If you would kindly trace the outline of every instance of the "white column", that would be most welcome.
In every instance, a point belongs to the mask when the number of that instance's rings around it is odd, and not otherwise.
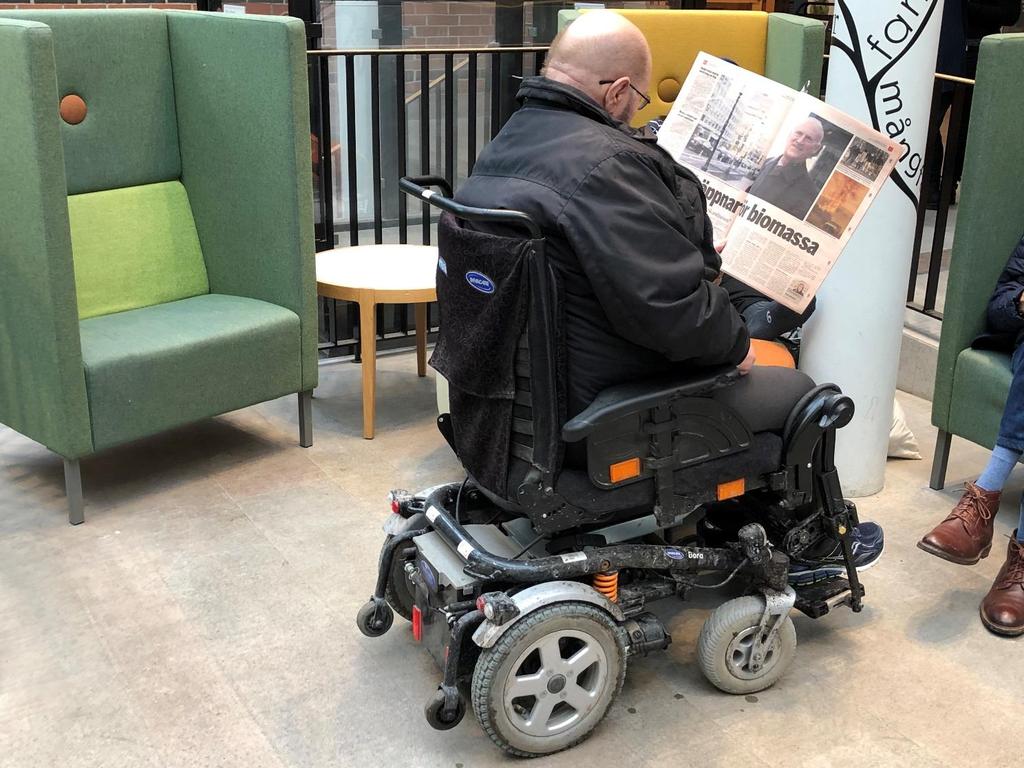
[[[856,414],[851,424],[838,432],[836,459],[845,494],[856,497],[875,493],[883,488],[888,436],[890,430],[916,217],[916,204],[921,191],[924,156],[943,0],[836,0],[834,33],[830,49],[826,101],[892,137],[902,148],[901,159],[818,294],[818,308],[805,328],[800,367],[818,382],[835,382],[855,400]]]

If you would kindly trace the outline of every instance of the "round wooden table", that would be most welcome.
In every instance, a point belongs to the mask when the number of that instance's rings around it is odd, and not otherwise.
[[[437,247],[393,244],[344,247],[316,253],[317,294],[329,298],[358,303],[362,365],[363,436],[367,439],[373,439],[375,414],[376,306],[380,303],[415,303],[416,347],[418,376],[426,376],[427,303],[436,300],[435,276],[438,257]]]

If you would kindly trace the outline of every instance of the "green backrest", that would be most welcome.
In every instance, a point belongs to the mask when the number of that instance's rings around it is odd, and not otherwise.
[[[68,201],[79,315],[81,319],[153,305],[210,292],[206,270],[186,191],[179,180],[69,196]]]
[[[768,15],[767,43],[766,47],[765,76],[780,83],[799,90],[806,88],[807,92],[814,96],[819,95],[825,48],[825,24],[819,20],[783,13],[773,13]]]
[[[986,37],[982,41],[973,100],[955,237],[950,266],[933,401],[932,421],[940,429],[947,429],[953,407],[972,407],[971,403],[952,403],[953,378],[957,357],[985,327],[986,307],[999,275],[1024,228],[1024,94],[1021,90],[1020,76],[1024,69],[1024,34],[1006,34]]]
[[[87,11],[3,12],[5,16],[45,23],[52,31],[59,100],[72,93],[84,99],[88,114],[78,125],[60,121],[65,164],[79,319],[146,306],[209,292],[206,270],[187,196],[180,182],[181,164],[167,18],[163,13],[129,10]]]

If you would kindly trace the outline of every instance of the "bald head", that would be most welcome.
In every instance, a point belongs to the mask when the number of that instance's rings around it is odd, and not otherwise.
[[[558,35],[552,44],[546,61],[544,74],[547,78],[572,86],[594,99],[614,117],[625,122],[632,118],[641,105],[642,99],[633,88],[644,94],[648,90],[651,70],[651,54],[646,40],[638,28],[621,15],[610,11],[594,10],[583,14]],[[602,86],[601,81],[611,81]]]
[[[812,117],[808,117],[796,126],[792,131],[783,150],[783,156],[780,162],[784,165],[790,163],[803,162],[817,154],[822,146],[824,135],[824,128],[820,121]]]

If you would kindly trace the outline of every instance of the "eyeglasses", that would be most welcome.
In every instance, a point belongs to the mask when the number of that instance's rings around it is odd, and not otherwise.
[[[640,108],[641,110],[651,103],[651,99],[646,95],[634,86],[631,82],[627,82],[630,88],[638,95],[639,95],[642,101]],[[600,85],[606,85],[613,84],[617,80],[601,80],[597,83]]]

